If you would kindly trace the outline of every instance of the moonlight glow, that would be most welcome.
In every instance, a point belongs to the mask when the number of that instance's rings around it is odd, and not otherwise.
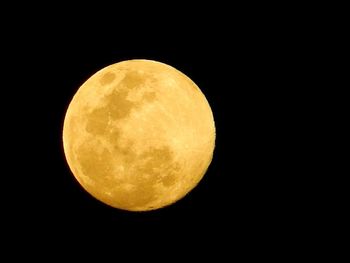
[[[63,137],[65,155],[70,168],[76,178],[86,191],[99,200],[113,207],[133,211],[143,211],[161,208],[180,199],[196,186],[204,175],[211,161],[215,142],[215,129],[213,117],[210,107],[205,97],[193,81],[174,68],[162,63],[146,60],[131,60],[114,64],[102,69],[92,76],[82,85],[74,96],[69,106],[64,120]]]

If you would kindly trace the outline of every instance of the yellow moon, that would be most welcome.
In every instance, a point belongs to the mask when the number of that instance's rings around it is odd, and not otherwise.
[[[215,128],[213,115],[209,104],[200,89],[190,78],[171,66],[151,60],[128,60],[107,66],[90,77],[78,90],[70,103],[65,116],[63,128],[63,142],[65,155],[69,166],[76,179],[87,192],[97,199],[113,207],[130,211],[144,211],[157,209],[171,204],[182,198],[197,185],[204,175],[212,159],[215,143]]]

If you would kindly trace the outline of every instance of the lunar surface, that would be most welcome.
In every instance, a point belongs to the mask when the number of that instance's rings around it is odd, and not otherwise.
[[[157,209],[172,204],[183,197],[197,185],[204,175],[212,159],[215,142],[215,127],[212,111],[205,97],[196,84],[181,72],[170,66],[159,62],[147,60],[129,60],[107,66],[93,75],[78,89],[69,106],[64,120],[63,135],[64,152],[69,166],[75,177],[84,189],[97,199],[113,207],[130,211],[144,211]]]

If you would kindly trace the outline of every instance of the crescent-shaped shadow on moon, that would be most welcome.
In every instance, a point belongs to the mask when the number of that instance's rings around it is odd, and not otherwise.
[[[130,60],[111,65],[97,72],[80,87],[69,105],[64,122],[63,137],[64,149],[68,164],[76,178],[86,191],[99,200],[113,207],[131,211],[143,211],[157,209],[175,202],[184,196],[197,185],[204,175],[211,161],[215,143],[215,128],[213,116],[209,104],[200,90],[189,78],[174,68],[159,62],[144,60]]]

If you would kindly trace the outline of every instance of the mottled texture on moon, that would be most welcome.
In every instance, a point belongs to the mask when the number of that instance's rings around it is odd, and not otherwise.
[[[80,87],[70,103],[64,120],[63,137],[64,149],[67,161],[75,177],[85,190],[99,200],[113,207],[131,211],[143,211],[157,209],[168,205],[180,199],[196,186],[204,175],[212,159],[215,141],[215,126],[211,109],[205,97],[195,83],[175,68],[159,62],[147,60],[130,60],[110,65],[97,72]]]

